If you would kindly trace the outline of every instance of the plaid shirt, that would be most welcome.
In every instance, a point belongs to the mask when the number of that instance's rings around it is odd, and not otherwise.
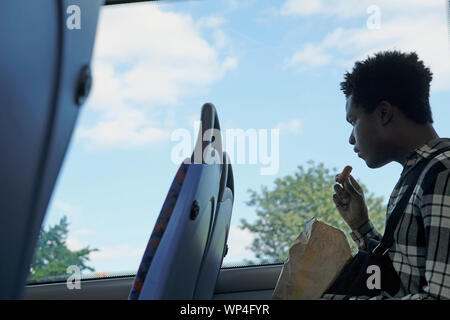
[[[388,253],[399,276],[401,284],[400,291],[393,297],[384,292],[379,296],[370,299],[450,299],[450,158],[450,151],[446,151],[430,161],[421,174],[403,215],[394,234],[394,244]],[[390,197],[387,212],[387,219],[408,186],[404,183],[403,178],[421,159],[429,157],[434,151],[450,146],[450,139],[440,138],[431,141],[412,152],[408,157],[399,180]],[[369,239],[381,240],[381,235],[370,221],[350,234],[360,248],[364,249]],[[324,295],[325,299],[338,299],[343,297],[332,295]],[[368,297],[353,297],[353,299],[368,299]]]

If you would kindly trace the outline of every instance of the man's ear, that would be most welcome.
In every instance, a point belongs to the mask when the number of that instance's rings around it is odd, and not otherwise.
[[[377,109],[377,113],[379,117],[378,117],[382,126],[388,125],[393,120],[394,114],[394,107],[388,102],[384,100],[378,104]]]

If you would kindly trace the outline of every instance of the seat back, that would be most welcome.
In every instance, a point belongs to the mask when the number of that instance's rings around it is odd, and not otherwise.
[[[149,269],[171,217],[186,176],[188,165],[184,163],[182,163],[177,172],[173,180],[165,200],[154,227],[143,256],[140,266],[134,280],[132,288],[129,295],[129,300],[137,300],[141,294],[143,283],[144,283]]]
[[[225,251],[225,243],[228,232],[233,200],[232,173],[231,164],[225,163],[222,158],[227,156],[222,151],[222,146],[220,134],[214,133],[210,129],[220,130],[220,126],[215,108],[212,104],[205,104],[202,109],[202,125],[193,155],[182,164],[175,178],[154,228],[142,260],[129,299],[188,299],[212,297],[217,277]],[[217,160],[220,155],[220,161],[210,162],[211,158]],[[164,212],[169,212],[170,220],[168,220]],[[211,142],[215,142],[215,147],[211,149]],[[202,150],[202,158],[197,157]]]
[[[223,181],[221,181],[221,193],[218,202],[213,224],[212,231],[206,248],[205,253],[199,273],[195,292],[193,298],[203,300],[208,299],[212,299],[223,259],[228,252],[227,242],[231,218],[234,199],[234,181],[231,163],[224,151],[224,164]]]

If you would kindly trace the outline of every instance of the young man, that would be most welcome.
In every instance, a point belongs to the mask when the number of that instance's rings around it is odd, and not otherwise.
[[[396,51],[385,51],[356,64],[351,73],[346,73],[341,87],[347,98],[346,109],[346,119],[353,127],[349,140],[358,156],[363,159],[369,168],[379,168],[393,161],[400,163],[404,167],[401,176],[390,197],[387,213],[387,219],[407,187],[404,178],[417,164],[421,160],[429,157],[431,153],[450,146],[450,139],[440,138],[432,126],[433,121],[429,103],[429,91],[432,74],[415,53],[404,53]],[[450,293],[450,151],[446,151],[432,159],[422,171],[394,234],[394,243],[387,253],[400,280],[400,290],[393,296],[384,291],[374,299],[394,298],[399,299],[450,299]],[[380,240],[381,236],[370,221],[362,190],[351,175],[342,186],[335,184],[333,199],[340,214],[353,231],[352,237],[361,249],[365,249],[370,239]],[[339,298],[339,296],[325,296],[325,298]]]

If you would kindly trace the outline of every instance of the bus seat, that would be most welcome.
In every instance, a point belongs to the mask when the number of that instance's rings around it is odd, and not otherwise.
[[[210,299],[213,293],[226,248],[226,243],[232,210],[234,192],[233,175],[227,154],[222,151],[221,135],[213,136],[209,130],[214,128],[220,131],[220,126],[215,108],[212,104],[208,103],[203,106],[201,116],[202,125],[197,140],[196,147],[191,158],[186,159],[179,167],[154,227],[130,292],[129,299]],[[222,161],[207,162],[202,156],[202,162],[195,162],[195,153],[211,146],[214,140],[217,147],[215,151]]]

